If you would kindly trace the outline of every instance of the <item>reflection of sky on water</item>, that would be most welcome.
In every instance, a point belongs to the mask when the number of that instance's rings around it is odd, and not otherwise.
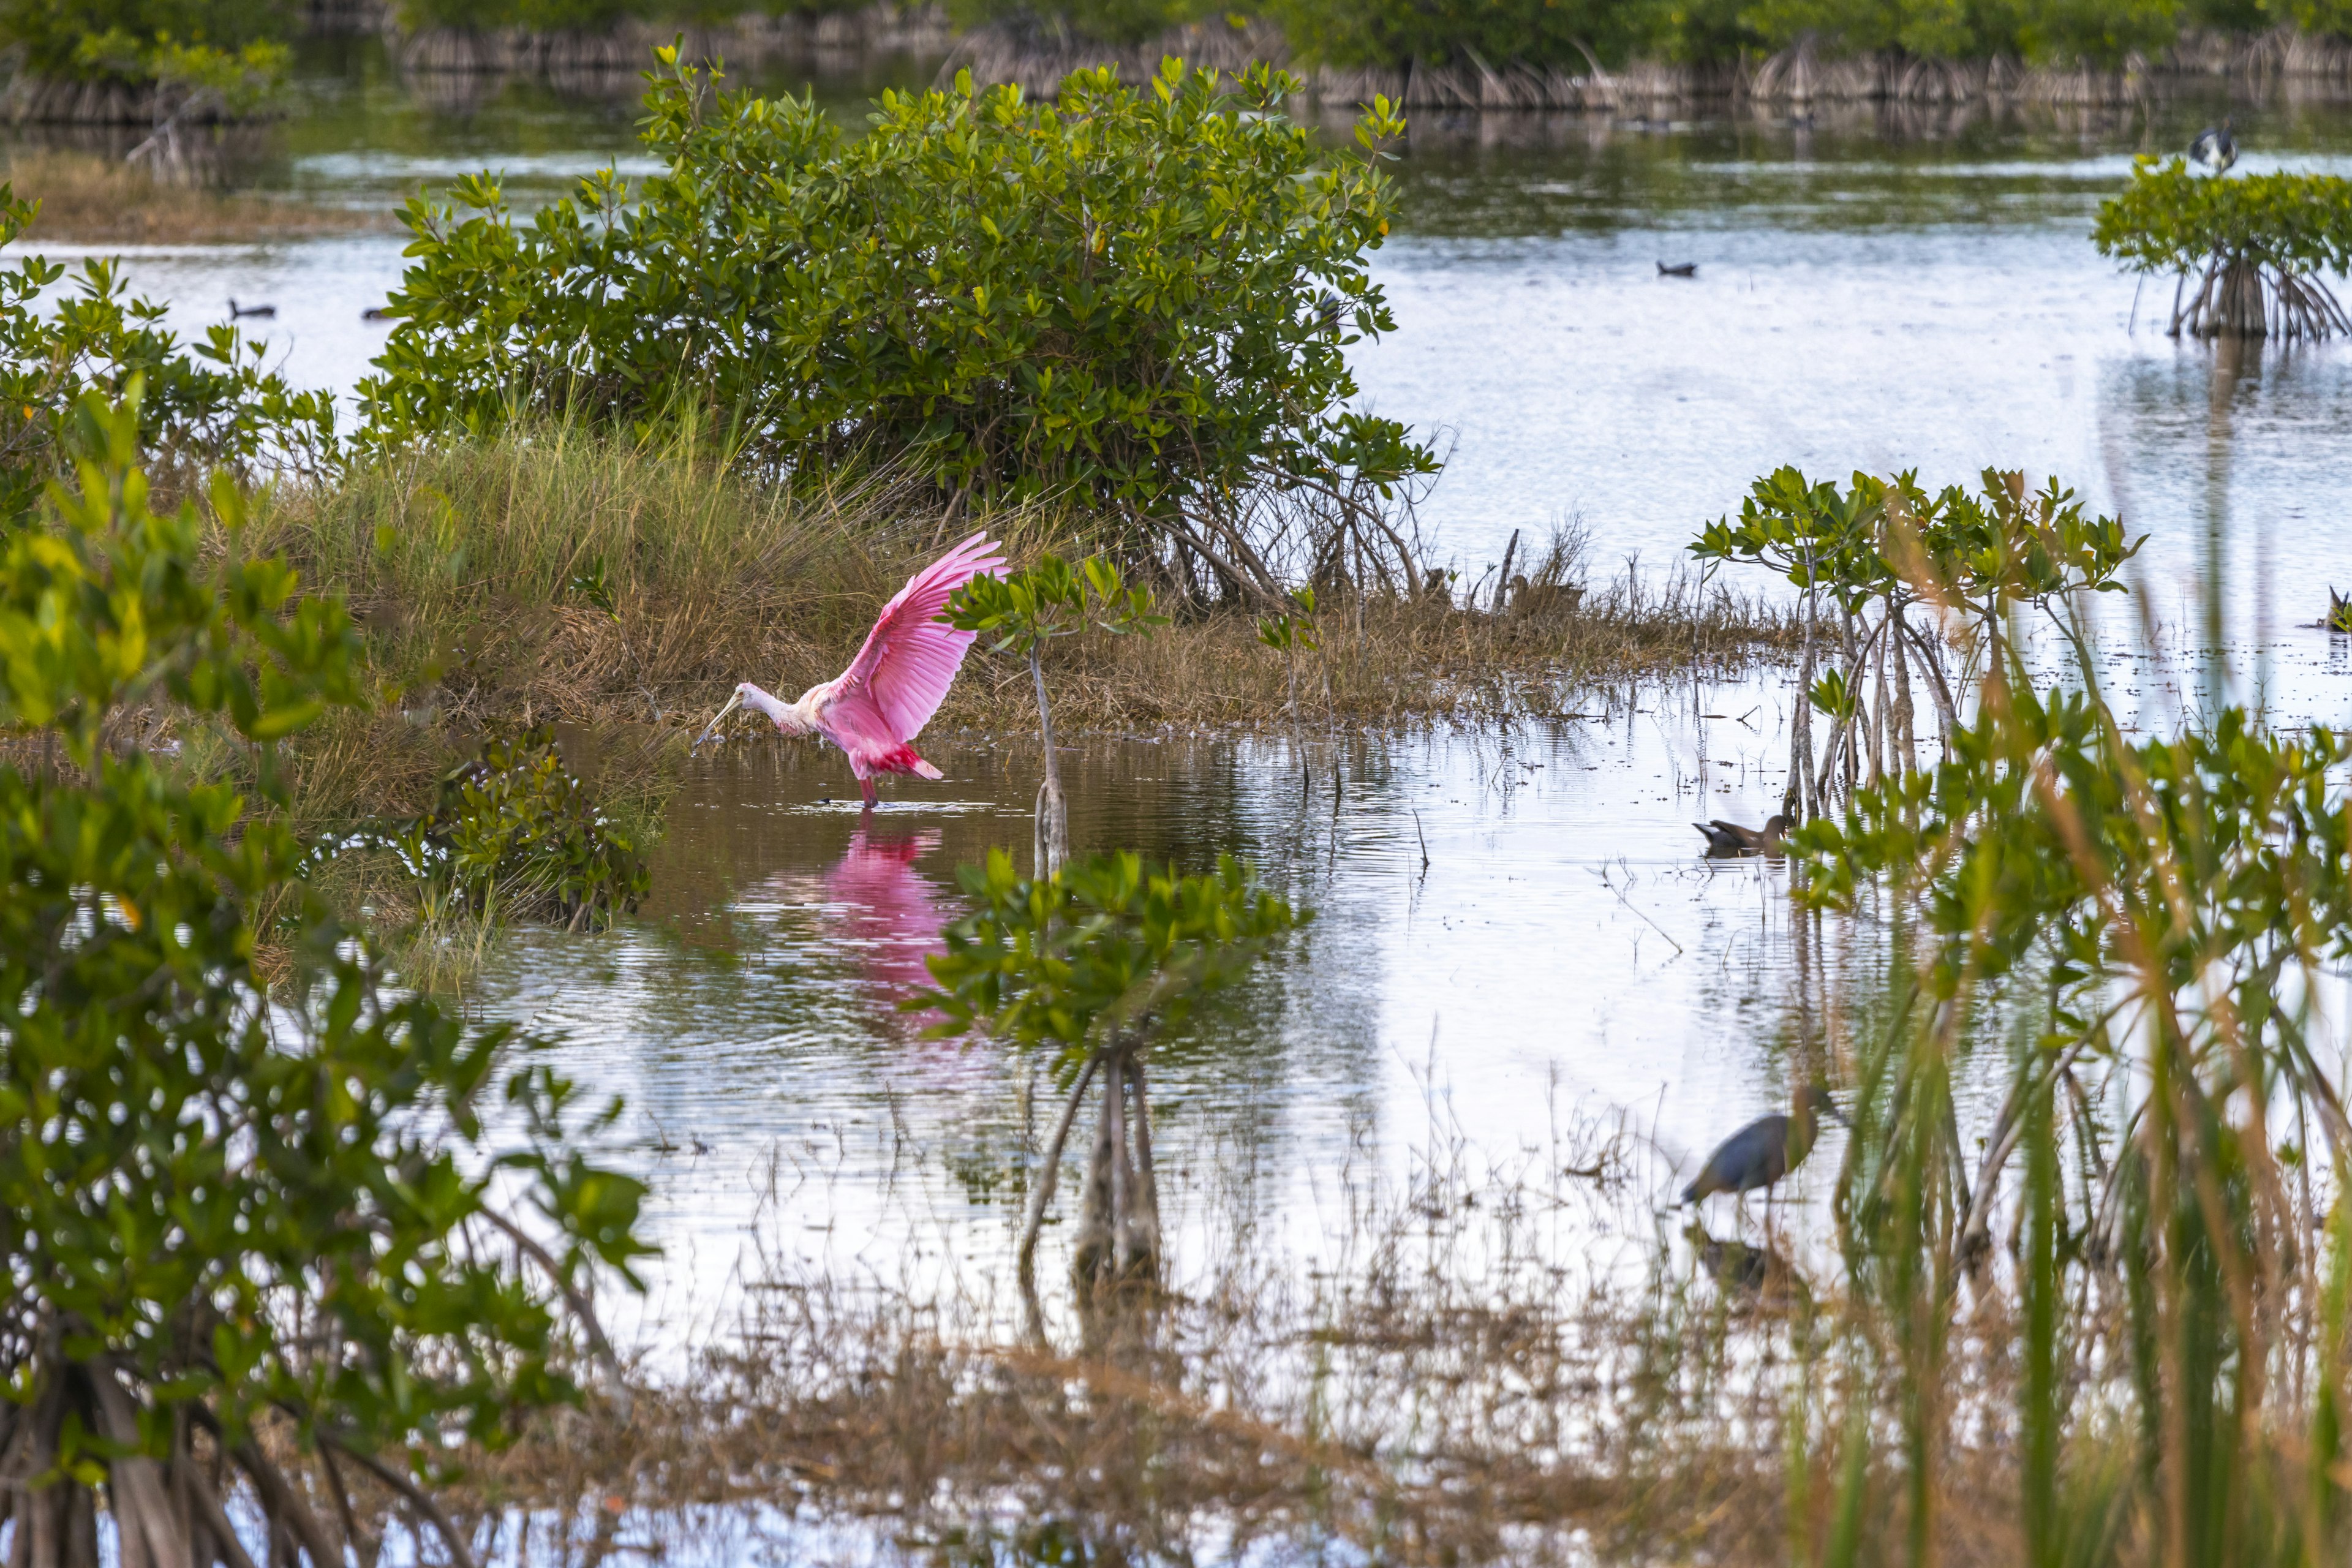
[[[1189,1218],[1206,1191],[1251,1187],[1272,1228],[1311,1252],[1323,1194],[1343,1164],[1376,1166],[1437,1118],[1496,1152],[1544,1147],[1560,1117],[1628,1107],[1679,1154],[1773,1105],[1786,1090],[1780,1058],[1799,1037],[1798,961],[1819,967],[1824,935],[1797,941],[1776,865],[1699,860],[1693,816],[1761,819],[1778,796],[1777,692],[1743,682],[1702,691],[1643,688],[1591,700],[1595,719],[1528,725],[1508,732],[1339,742],[1344,795],[1334,800],[1331,753],[1318,744],[1309,792],[1283,741],[1111,742],[1074,751],[1065,768],[1080,845],[1125,845],[1195,868],[1235,849],[1318,918],[1230,1005],[1213,1009],[1157,1055],[1155,1082],[1170,1197]],[[500,958],[474,996],[490,1013],[526,1016],[571,1037],[564,1062],[595,1090],[625,1093],[645,1144],[708,1145],[705,1158],[639,1151],[659,1173],[659,1223],[693,1284],[664,1310],[709,1301],[752,1237],[791,1261],[880,1268],[910,1235],[960,1233],[982,1268],[1002,1257],[1017,1207],[1004,1188],[1020,1144],[1023,1069],[991,1047],[921,1040],[892,1005],[955,903],[953,868],[1000,844],[1024,857],[1035,777],[1027,754],[940,737],[929,751],[950,773],[940,785],[908,786],[868,823],[814,803],[843,787],[836,759],[799,745],[753,745],[698,770],[675,805],[645,923],[589,944],[534,936]]]
[[[2166,658],[2117,653],[2106,679],[2150,729],[2180,721],[2183,654],[2216,587],[2235,668],[2284,720],[2352,721],[2352,651],[2307,625],[2352,574],[2342,551],[2352,345],[2231,355],[2160,335],[2170,288],[2121,278],[2087,243],[2091,214],[2138,151],[2179,146],[2214,106],[2181,103],[2131,121],[1946,124],[1931,135],[1708,122],[1635,134],[1574,117],[1423,117],[1399,172],[1404,219],[1378,260],[1401,330],[1355,357],[1370,404],[1459,443],[1422,521],[1477,575],[1513,531],[1580,516],[1601,573],[1677,561],[1696,525],[1735,507],[1754,476],[1790,461],[1819,476],[1914,467],[1937,485],[1996,463],[2055,472],[2153,538],[2134,572]],[[1772,679],[1635,687],[1579,698],[1580,718],[1318,745],[1312,789],[1280,740],[1093,743],[1066,763],[1079,844],[1129,846],[1197,868],[1232,848],[1320,917],[1246,988],[1162,1050],[1154,1083],[1179,1251],[1211,1245],[1198,1220],[1215,1194],[1240,1193],[1306,1256],[1336,1226],[1334,1175],[1458,1131],[1500,1158],[1542,1151],[1560,1118],[1622,1109],[1655,1132],[1664,1168],[1786,1099],[1792,1057],[1816,1060],[1832,1017],[1875,973],[1875,927],[1793,917],[1777,866],[1700,861],[1692,816],[1759,822],[1777,805],[1787,755],[1785,682]],[[1013,1228],[1024,1102],[1042,1121],[1051,1096],[992,1047],[919,1038],[920,1021],[894,1010],[957,903],[953,868],[1000,844],[1025,856],[1034,779],[1028,750],[939,736],[925,748],[950,774],[860,822],[838,759],[799,745],[730,751],[699,764],[676,802],[645,921],[604,937],[518,934],[471,1000],[563,1034],[567,1070],[629,1100],[630,1158],[656,1177],[656,1224],[672,1250],[655,1312],[669,1324],[720,1321],[733,1269],[772,1262],[890,1277],[914,1248],[949,1238],[929,1265],[994,1269]],[[504,167],[528,204],[631,146],[631,108],[511,89],[464,106],[418,105],[363,64],[274,144],[266,184],[375,204],[466,168]],[[386,331],[358,320],[401,276],[399,235],[127,253],[132,284],[168,299],[183,332],[223,318],[228,296],[278,307],[257,331],[298,384],[350,387]],[[2343,105],[2237,107],[2248,163],[2343,171],[2352,139]],[[1697,261],[1696,279],[1660,279],[1657,261]]]

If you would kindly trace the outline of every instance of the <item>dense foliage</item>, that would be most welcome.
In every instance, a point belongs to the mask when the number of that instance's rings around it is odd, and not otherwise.
[[[139,406],[142,451],[180,465],[240,468],[262,459],[315,468],[331,460],[334,449],[334,404],[330,395],[294,391],[279,375],[263,369],[261,344],[246,342],[231,326],[213,325],[202,342],[184,346],[162,325],[166,307],[125,294],[118,264],[104,258],[86,259],[74,288],[45,313],[39,307],[40,294],[67,279],[67,268],[35,254],[17,257],[0,268],[0,526],[26,517],[46,482],[64,469],[65,433],[85,391],[117,399],[135,377],[145,390]],[[0,245],[15,240],[38,211],[0,183]]]
[[[434,808],[410,819],[337,836],[312,851],[320,860],[352,848],[388,849],[427,892],[428,908],[451,900],[478,915],[550,920],[579,930],[634,910],[649,886],[648,871],[630,838],[615,827],[558,751],[551,724],[486,741],[478,758],[448,771]]]
[[[1281,111],[1288,80],[1261,68],[1226,87],[1173,63],[1144,88],[1125,88],[1103,71],[1074,75],[1054,104],[1031,103],[1012,88],[884,95],[864,135],[849,138],[812,100],[705,94],[699,76],[668,50],[646,99],[646,142],[669,167],[633,191],[610,170],[522,224],[487,176],[457,187],[468,216],[419,199],[408,210],[415,261],[392,305],[404,319],[362,392],[371,440],[394,443],[452,426],[480,430],[546,408],[634,426],[703,404],[733,423],[742,458],[782,473],[859,458],[911,466],[948,489],[1008,497],[1059,492],[1184,536],[1203,550],[1246,555],[1234,510],[1264,486],[1393,482],[1433,466],[1400,425],[1355,414],[1344,345],[1394,324],[1365,259],[1389,229],[1389,184],[1368,149],[1399,126],[1382,110],[1363,126],[1364,156],[1333,158]]]
[[[2178,157],[2162,162],[2142,156],[2125,189],[2101,205],[2093,235],[2099,251],[2141,274],[2170,274],[2198,283],[2194,293],[2177,290],[2172,332],[2331,336],[2352,328],[2322,279],[2352,270],[2352,179],[2336,175],[2276,173],[2210,178],[2194,173]]]
[[[427,1001],[388,989],[364,947],[301,887],[292,835],[225,782],[188,783],[151,742],[158,717],[221,725],[255,756],[261,805],[283,805],[275,750],[331,707],[359,702],[357,636],[339,601],[303,595],[283,561],[243,554],[239,494],[222,481],[210,498],[226,547],[208,546],[196,508],[154,513],[138,462],[138,384],[122,409],[79,405],[78,483],[51,490],[48,515],[0,542],[0,725],[12,740],[0,773],[0,1242],[6,1260],[0,1343],[16,1470],[20,1561],[90,1563],[89,1487],[103,1478],[126,1561],[169,1563],[225,1537],[221,1470],[194,1462],[199,1431],[248,1483],[278,1538],[319,1565],[343,1561],[255,1431],[281,1417],[302,1446],[327,1445],[363,1459],[415,1443],[421,1466],[449,1439],[499,1442],[526,1411],[573,1396],[560,1311],[596,1267],[628,1267],[640,1189],[563,1147],[567,1088],[506,1029],[468,1029]],[[271,987],[255,968],[262,941],[278,942],[288,979]],[[509,1136],[488,1120],[502,1060]]]
[[[226,88],[249,69],[259,68],[272,80],[282,74],[286,61],[282,47],[292,35],[300,9],[288,0],[0,0],[0,47],[19,51],[23,69],[47,79],[148,82],[164,76]]]
[[[940,987],[908,1003],[945,1016],[933,1032],[950,1036],[977,1029],[1017,1047],[1043,1052],[1069,1094],[1037,1172],[1019,1249],[1020,1275],[1028,1284],[1038,1233],[1055,1185],[1065,1141],[1093,1079],[1102,1077],[1101,1109],[1073,1267],[1082,1281],[1108,1282],[1157,1267],[1159,1218],[1146,1072],[1149,1047],[1189,1016],[1202,996],[1236,982],[1273,940],[1308,918],[1261,886],[1240,862],[1227,855],[1212,876],[1150,871],[1133,853],[1099,854],[1071,860],[1048,876],[1023,879],[999,849],[982,867],[962,867],[960,879],[976,908],[946,931],[947,952],[927,961]]]

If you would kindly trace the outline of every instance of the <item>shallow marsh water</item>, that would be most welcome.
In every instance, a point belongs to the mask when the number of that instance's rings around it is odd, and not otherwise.
[[[2352,347],[2230,353],[2161,337],[2168,289],[2136,289],[2089,247],[2090,214],[2138,153],[2180,146],[2222,103],[2192,93],[2131,115],[1887,123],[1424,117],[1400,162],[1405,219],[1377,263],[1401,329],[1355,359],[1370,403],[1456,443],[1421,521],[1474,579],[1517,531],[1580,519],[1601,572],[1632,556],[1660,571],[1759,473],[1791,461],[1820,476],[1912,467],[1939,483],[1994,463],[2055,471],[2153,536],[2137,571],[2176,659],[2120,663],[2121,695],[2172,721],[2190,604],[2219,584],[2233,664],[2286,720],[2352,721],[2346,647],[2308,626],[2329,579],[2352,586],[2344,550]],[[1231,1005],[1201,1020],[1159,1069],[1178,1254],[1213,1244],[1204,1218],[1239,1201],[1309,1258],[1339,1222],[1337,1173],[1383,1168],[1459,1134],[1499,1160],[1547,1158],[1556,1130],[1580,1117],[1624,1115],[1660,1152],[1642,1175],[1662,1195],[1717,1137],[1784,1100],[1843,983],[1866,984],[1877,938],[1865,927],[1792,918],[1777,863],[1703,861],[1692,817],[1760,821],[1780,801],[1787,752],[1784,674],[1553,694],[1564,712],[1493,729],[1308,738],[1312,785],[1285,736],[1086,739],[1065,759],[1080,847],[1129,847],[1194,868],[1238,852],[1319,918]],[[646,1310],[653,1331],[723,1330],[744,1272],[1001,1271],[1024,1153],[1024,1070],[992,1049],[929,1040],[896,1007],[957,905],[953,868],[1001,845],[1025,854],[1035,757],[1021,739],[932,736],[924,748],[949,773],[860,819],[840,759],[798,744],[735,745],[698,764],[677,796],[642,919],[595,938],[520,931],[495,952],[470,1001],[563,1035],[570,1070],[629,1100],[625,1156],[656,1178],[655,1228],[670,1251]],[[312,63],[316,105],[255,154],[254,179],[315,198],[373,205],[474,168],[501,168],[526,202],[633,148],[633,105],[511,87],[469,102],[412,96],[366,47]],[[220,319],[229,295],[278,306],[261,331],[299,383],[350,387],[383,333],[358,319],[400,276],[400,236],[370,234],[264,246],[142,247],[128,256],[132,283],[169,299],[183,330]],[[2352,108],[2279,100],[2234,107],[2247,165],[2352,171]],[[827,95],[850,113],[861,91],[928,79],[922,62],[897,62]],[[1657,261],[1699,263],[1695,279],[1661,279]]]

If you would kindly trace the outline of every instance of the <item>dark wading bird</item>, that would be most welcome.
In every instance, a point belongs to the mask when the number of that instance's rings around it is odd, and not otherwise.
[[[1663,277],[1670,277],[1688,279],[1695,278],[1697,263],[1690,262],[1670,265],[1661,260],[1656,263],[1658,274]]]
[[[1776,814],[1759,830],[1719,819],[1692,824],[1707,838],[1706,855],[1730,857],[1752,853],[1777,855],[1784,853],[1784,837],[1790,825],[1787,816]]]
[[[2209,127],[2200,132],[2189,146],[2188,156],[2191,162],[2217,175],[2228,170],[2236,162],[2237,149],[2232,133],[2233,121],[2226,116],[2220,128]]]
[[[1746,1125],[1717,1147],[1697,1176],[1681,1194],[1684,1205],[1696,1204],[1715,1194],[1728,1193],[1740,1196],[1760,1187],[1766,1191],[1768,1212],[1772,1187],[1806,1157],[1817,1137],[1821,1115],[1843,1122],[1844,1119],[1824,1088],[1808,1083],[1798,1090],[1790,1114],[1770,1113]]]
[[[240,307],[233,297],[227,300],[233,320],[246,318],[274,318],[276,314],[275,305],[268,303],[247,307]]]

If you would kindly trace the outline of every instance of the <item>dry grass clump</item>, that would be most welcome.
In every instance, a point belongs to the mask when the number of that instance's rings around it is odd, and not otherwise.
[[[18,147],[0,155],[0,180],[10,184],[18,198],[40,201],[40,213],[24,237],[30,240],[202,244],[338,234],[393,226],[389,214],[313,204],[247,192],[233,193],[156,177],[147,168],[110,155],[73,150]]]
[[[1760,1240],[1719,1239],[1654,1215],[1632,1136],[1588,1127],[1580,1144],[1517,1173],[1471,1171],[1459,1148],[1401,1192],[1350,1183],[1339,1262],[1321,1273],[1261,1250],[1244,1221],[1207,1272],[1160,1294],[1095,1300],[1050,1344],[1019,1338],[983,1284],[877,1289],[782,1273],[755,1282],[740,1328],[679,1378],[646,1380],[624,1421],[608,1407],[564,1415],[517,1449],[480,1461],[460,1499],[479,1529],[503,1514],[566,1521],[557,1533],[590,1562],[612,1548],[694,1555],[728,1531],[751,1527],[794,1562],[1319,1561],[1330,1550],[1397,1564],[1687,1561],[1760,1564],[1828,1558],[1852,1420],[1889,1421],[1895,1397],[1871,1367],[1890,1329],[1856,1321],[1822,1263]],[[2017,1563],[2017,1439],[2005,1422],[1959,1419],[1937,1462],[1937,1556],[1953,1568]],[[1990,1298],[1952,1354],[1955,1409],[1996,1413],[2014,1385],[2010,1320]],[[1901,1558],[1903,1467],[1891,1443],[1864,1457],[1872,1537],[1855,1562]]]

